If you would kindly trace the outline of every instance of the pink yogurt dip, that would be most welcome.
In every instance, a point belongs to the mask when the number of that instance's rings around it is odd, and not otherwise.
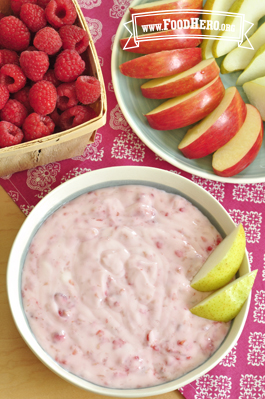
[[[64,205],[45,221],[32,241],[24,266],[22,278],[22,293],[24,308],[31,328],[42,348],[67,370],[87,380],[100,385],[118,388],[137,388],[160,384],[177,378],[204,362],[219,346],[228,332],[229,324],[211,321],[192,315],[188,309],[210,294],[198,292],[190,287],[190,281],[216,246],[221,240],[221,236],[205,216],[184,198],[154,188],[142,186],[123,186],[103,189],[85,194]]]

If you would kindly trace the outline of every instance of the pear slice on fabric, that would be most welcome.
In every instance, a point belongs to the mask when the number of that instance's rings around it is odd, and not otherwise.
[[[202,267],[192,280],[191,287],[199,291],[203,291],[204,292],[216,290],[229,283],[238,270],[242,262],[245,253],[246,243],[245,233],[242,224],[239,224],[230,234],[226,236],[210,255]]]
[[[225,12],[229,10],[235,0],[207,0],[204,6],[204,10],[215,11],[221,11]],[[212,49],[213,44],[213,40],[211,39],[204,39],[201,45],[203,59],[206,59],[213,58]],[[203,20],[208,21],[210,20],[214,22],[218,20],[221,27],[221,25],[225,19],[225,15],[221,14],[220,15],[208,14],[204,14],[202,17]],[[217,33],[216,31],[209,29],[204,32],[205,35],[216,35]],[[206,21],[206,25],[207,27],[207,23]]]
[[[243,70],[247,67],[254,57],[259,48],[265,43],[265,23],[263,23],[252,36],[248,37],[251,43],[254,48],[254,51],[248,48],[244,48],[238,47],[233,50],[226,55],[222,62],[221,67],[221,73],[224,74],[236,71]],[[246,46],[250,46],[246,40],[241,46],[248,47]]]
[[[258,4],[253,3],[253,0],[235,0],[229,10],[230,13],[240,14],[244,14],[247,21],[256,24],[265,14],[265,2],[263,1],[258,2]],[[212,52],[214,57],[217,58],[228,53],[232,50],[238,46],[237,41],[232,41],[226,40],[232,33],[228,31],[222,31],[220,34],[222,39],[215,41],[213,44]],[[235,25],[235,32],[238,32],[241,27],[241,19],[236,16],[232,15],[226,17],[224,23],[231,25]],[[243,33],[245,33],[248,28],[246,27]]]
[[[258,50],[252,60],[238,78],[236,84],[238,85],[242,85],[247,82],[263,76],[265,75],[265,44],[263,44]]]
[[[243,89],[245,92],[251,104],[257,108],[261,115],[263,121],[265,121],[265,100],[264,102],[265,96],[265,77],[262,77],[243,84]]]
[[[229,284],[222,288],[216,291],[210,295],[198,304],[189,310],[193,313],[193,314],[207,319],[222,322],[227,322],[233,319],[239,312],[243,306],[251,290],[255,280],[256,275],[258,270],[255,270],[235,280]]]

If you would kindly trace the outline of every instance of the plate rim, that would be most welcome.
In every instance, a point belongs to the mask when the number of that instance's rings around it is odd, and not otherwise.
[[[209,173],[209,172],[202,170],[197,171],[192,166],[184,165],[181,161],[174,159],[155,146],[140,130],[134,121],[130,113],[127,111],[126,106],[123,101],[119,89],[118,78],[119,72],[117,74],[116,71],[119,71],[119,67],[117,60],[117,53],[120,49],[119,41],[121,37],[121,33],[124,23],[130,20],[129,6],[121,20],[118,27],[113,44],[111,59],[111,74],[114,92],[119,106],[124,117],[133,131],[147,147],[153,151],[157,155],[170,164],[180,169],[180,170],[205,179],[212,180],[218,182],[234,184],[246,184],[265,183],[265,173],[263,177],[242,177],[237,174],[237,175],[230,177],[224,177]],[[130,7],[138,4],[141,0],[134,0],[130,3]],[[143,0],[144,2],[148,2],[148,0]]]

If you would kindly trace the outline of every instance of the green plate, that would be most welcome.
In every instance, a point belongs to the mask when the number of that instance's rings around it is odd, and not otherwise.
[[[124,37],[128,37],[128,32],[123,24],[131,20],[129,11],[128,9],[121,21],[115,36],[112,54],[111,67],[112,77],[114,89],[118,103],[123,114],[131,128],[146,145],[159,156],[166,161],[182,170],[201,177],[218,181],[230,183],[250,183],[265,182],[265,146],[264,142],[258,155],[252,164],[239,174],[228,178],[215,175],[212,169],[211,163],[212,155],[200,159],[192,160],[185,158],[178,149],[178,145],[187,131],[189,127],[167,131],[160,131],[152,129],[149,125],[144,115],[166,100],[154,100],[148,99],[142,96],[140,86],[148,80],[130,78],[121,74],[119,70],[119,65],[141,55],[123,51],[120,46],[119,40]],[[235,83],[240,72],[224,75],[220,74],[222,80],[225,87],[235,86]],[[147,0],[134,0],[131,5],[151,2]],[[248,102],[241,86],[237,86],[238,89],[243,99]],[[222,59],[217,59],[219,65]]]

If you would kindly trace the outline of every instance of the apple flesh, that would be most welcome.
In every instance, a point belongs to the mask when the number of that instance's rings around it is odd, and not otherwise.
[[[157,130],[171,130],[176,129],[190,125],[204,118],[218,106],[224,96],[225,90],[224,86],[219,76],[205,86],[188,94],[176,97],[165,102],[147,114],[145,115],[151,127]]]
[[[177,49],[184,48],[188,48],[197,47],[202,42],[202,38],[192,38],[187,36],[197,36],[201,35],[201,29],[176,29],[174,30],[170,30],[147,34],[143,35],[139,35],[139,47],[135,47],[134,37],[128,38],[124,38],[120,39],[120,44],[121,48],[128,52],[136,53],[141,54],[148,54],[155,53],[161,51]],[[172,35],[181,35],[181,37],[172,38]],[[163,38],[156,39],[156,36],[163,37]],[[146,40],[146,38],[150,38],[151,36],[152,40]],[[126,48],[124,49],[125,44]]]
[[[263,138],[263,131],[264,131],[262,118],[259,112],[254,106],[247,104],[247,113],[245,121],[241,128],[233,138],[226,144],[214,153],[212,161],[212,166],[215,174],[226,177],[230,177],[239,173],[249,166],[255,159],[261,147]]]
[[[161,1],[156,1],[131,7],[129,9],[131,15],[141,13],[147,13],[157,11],[158,15],[153,15],[151,14],[147,16],[139,18],[136,18],[136,24],[139,25],[155,24],[159,23],[163,24],[163,20],[168,16],[161,14],[159,15],[159,11],[167,11],[182,10],[183,12],[176,13],[174,16],[174,20],[185,19],[198,18],[200,15],[200,11],[203,7],[203,0],[159,0]],[[185,10],[189,10],[190,9],[195,12],[185,13]]]
[[[199,123],[190,129],[188,131],[177,148],[188,158],[193,159],[201,158],[214,152],[224,145],[236,134],[243,124],[245,120],[247,111],[246,105],[240,95],[236,87],[231,87],[226,90],[224,97],[221,102],[215,110]]]
[[[120,65],[120,71],[123,75],[135,78],[146,79],[158,78],[168,76],[185,71],[197,64],[201,61],[201,48],[191,48],[189,49],[179,49],[155,53],[142,56],[126,62]]]
[[[211,59],[202,61],[195,66],[181,73],[173,75],[169,77],[160,78],[149,81],[141,86],[141,90],[144,97],[154,99],[166,99],[174,97],[185,94],[198,89],[204,86],[218,76],[220,70],[215,60],[216,59]]]

